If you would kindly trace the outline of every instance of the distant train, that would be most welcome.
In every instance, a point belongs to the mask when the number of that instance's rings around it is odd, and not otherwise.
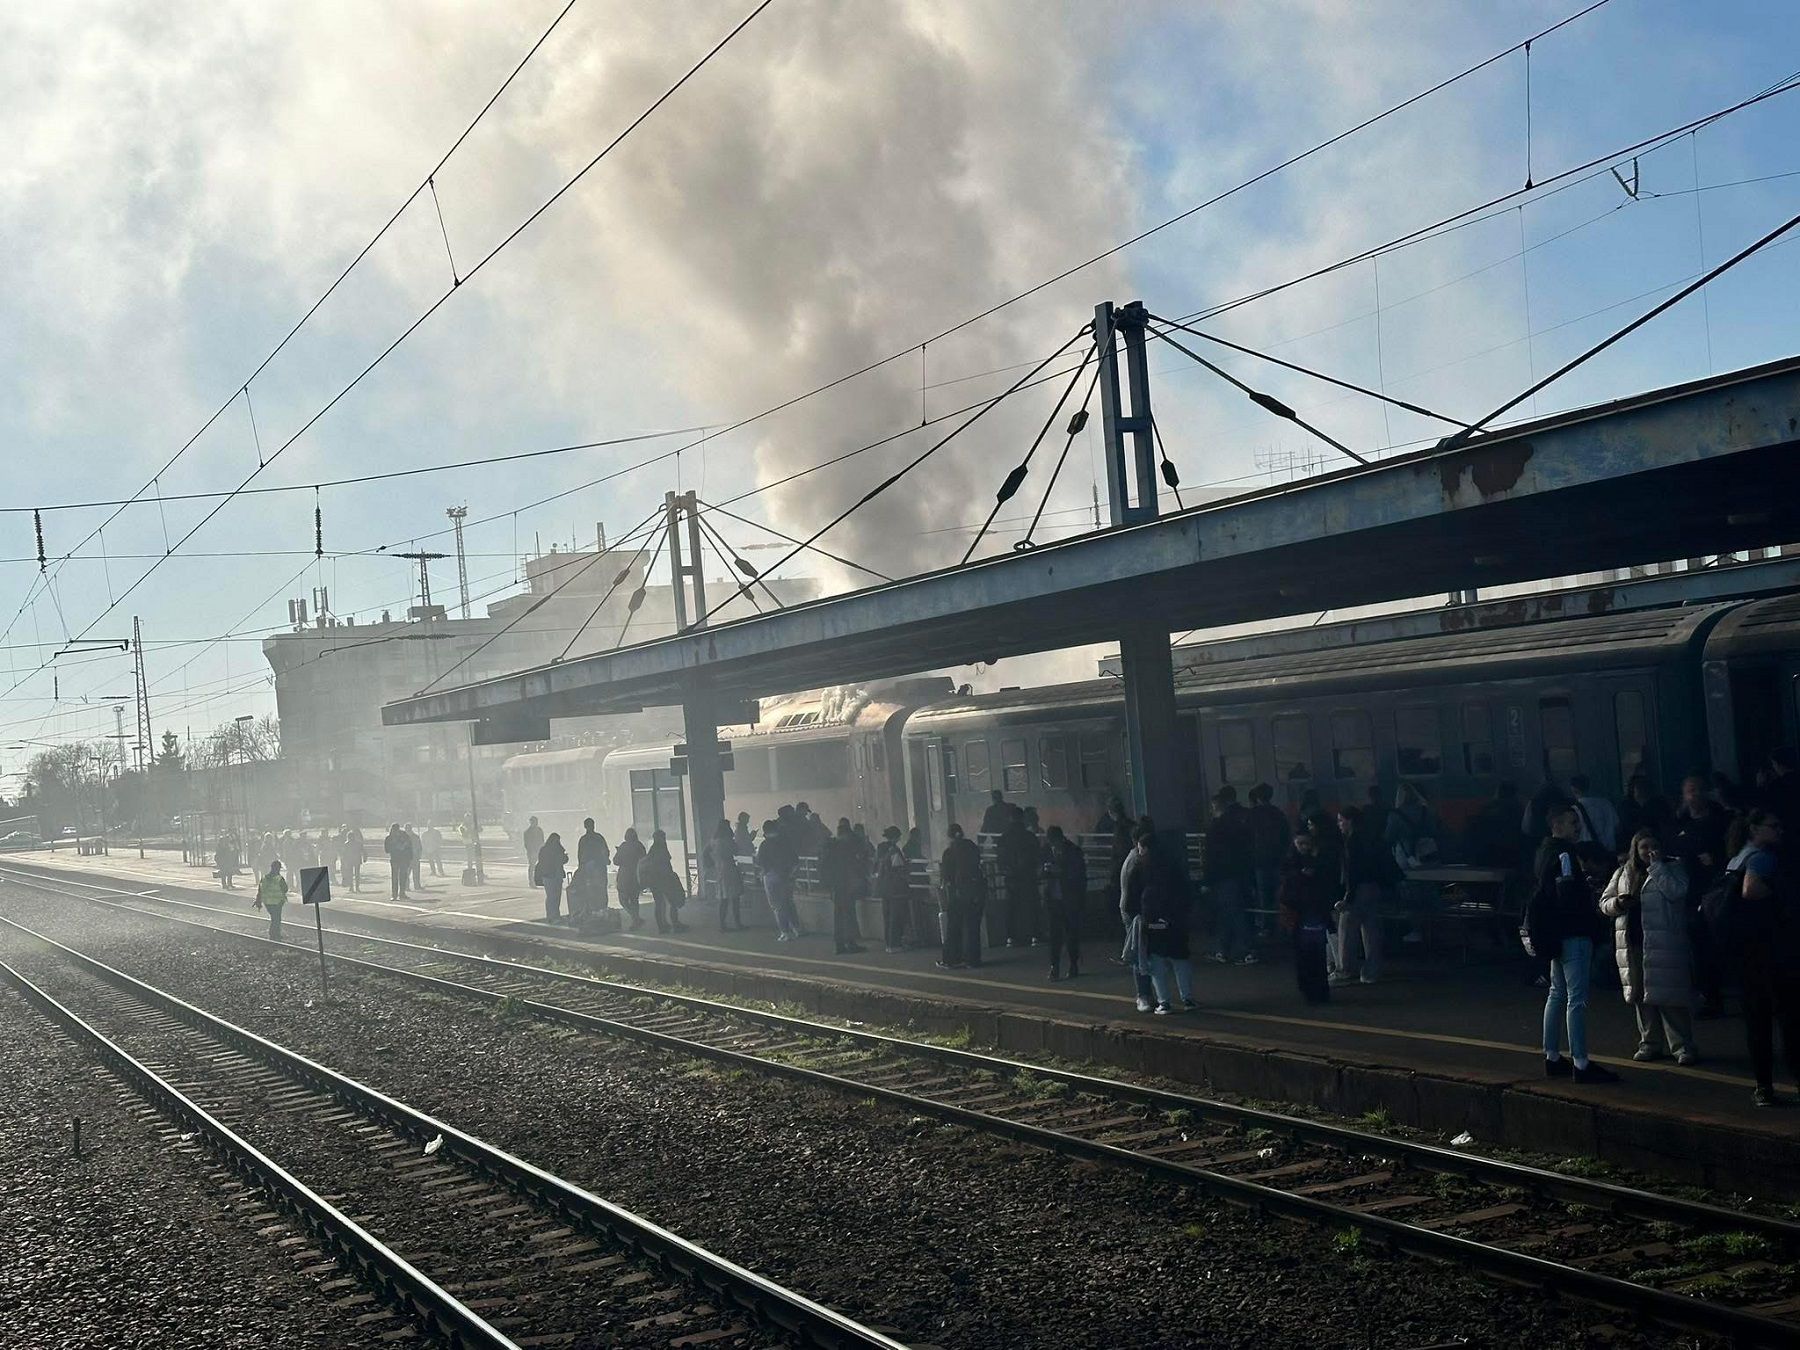
[[[1280,804],[1295,808],[1310,790],[1328,807],[1416,783],[1448,825],[1457,826],[1505,779],[1529,793],[1546,769],[1559,779],[1586,771],[1597,789],[1617,797],[1638,771],[1665,788],[1698,767],[1747,775],[1777,746],[1800,740],[1800,595],[1602,614],[1353,645],[1323,641],[1317,649],[1269,656],[1254,638],[1210,644],[1203,667],[1177,675],[1182,774],[1196,827],[1201,805],[1220,785],[1273,784]],[[1112,679],[987,694],[955,694],[948,679],[921,678],[765,701],[758,726],[729,730],[736,768],[725,777],[727,802],[759,823],[781,803],[805,800],[824,817],[919,826],[934,850],[951,822],[977,825],[993,788],[1066,828],[1088,830],[1112,796],[1130,797],[1121,693]],[[626,824],[685,835],[682,783],[668,771],[672,743],[613,750],[554,751],[514,756],[503,765],[508,827],[517,830],[528,812],[566,835],[591,813],[611,832]]]

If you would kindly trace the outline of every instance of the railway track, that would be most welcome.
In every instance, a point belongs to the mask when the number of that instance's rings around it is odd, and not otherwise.
[[[9,919],[0,922],[38,949],[0,964],[0,974],[72,1038],[97,1053],[137,1096],[199,1139],[241,1179],[243,1197],[260,1189],[288,1216],[265,1213],[263,1235],[300,1249],[325,1294],[369,1307],[360,1319],[373,1341],[426,1335],[455,1346],[860,1347],[900,1350],[902,1343],[765,1279],[482,1140]]]
[[[1718,1335],[1744,1345],[1800,1346],[1800,1223],[1466,1153],[1387,1135],[866,1030],[852,1029],[569,972],[338,929],[333,934],[338,966],[508,1008],[544,1021],[890,1103],[898,1108],[1199,1188],[1234,1204],[1335,1228],[1349,1247],[1364,1242],[1570,1295],[1661,1324]],[[171,905],[242,923],[242,912],[160,897],[150,909],[142,897],[81,882],[70,888],[0,869],[1,879],[257,944],[273,946],[262,936],[168,914]]]

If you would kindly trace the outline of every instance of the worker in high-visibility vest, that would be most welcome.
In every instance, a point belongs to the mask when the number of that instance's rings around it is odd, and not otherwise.
[[[281,937],[281,915],[288,896],[288,885],[282,874],[282,865],[278,858],[270,861],[267,873],[259,879],[255,908],[266,910],[270,920],[269,939],[279,941]]]

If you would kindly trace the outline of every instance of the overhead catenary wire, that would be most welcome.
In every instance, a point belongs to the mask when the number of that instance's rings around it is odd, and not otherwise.
[[[684,86],[755,19],[765,11],[774,0],[762,0],[599,151],[476,262],[463,279],[464,283],[476,276]],[[448,288],[392,340],[347,383],[297,429],[226,497],[200,518],[174,545],[175,552],[218,514],[241,490],[290,448],[424,324],[460,287]],[[160,561],[152,563],[123,593],[112,601],[83,631],[85,635],[162,566]]]
[[[631,577],[633,570],[639,563],[650,546],[650,540],[655,536],[646,533],[644,540],[633,557],[616,575],[606,591],[583,622],[577,626],[573,634],[556,659],[560,661],[566,658],[569,653],[592,622],[600,613],[607,602],[620,586]],[[656,508],[637,528],[644,528],[662,512],[663,508]],[[560,589],[560,585],[544,597],[546,601]],[[519,617],[524,618],[538,606],[534,605]],[[594,561],[598,561],[599,557],[604,556],[604,552],[597,552]],[[584,566],[582,571],[587,570]],[[642,604],[640,599],[638,603]],[[453,670],[458,667],[452,667]]]
[[[1086,427],[1089,407],[1103,368],[1097,363],[1080,407],[1068,425],[1064,446],[1046,484],[1044,492],[1024,534],[1013,546],[1016,551],[1026,551],[1036,546],[1033,537],[1043,517],[1051,495],[1077,436]],[[994,522],[991,515],[982,528],[985,529]]]
[[[1453,433],[1440,443],[1442,448],[1453,448],[1464,443],[1494,420],[1617,343],[1658,316],[1800,225],[1800,214],[1796,214],[1682,288],[1553,371],[1463,430]]]
[[[1290,421],[1361,465],[1369,464],[1368,459],[1299,416],[1297,412],[1282,401],[1273,396],[1253,388],[1223,368],[1208,360],[1168,335],[1166,331],[1152,327],[1151,334],[1175,348],[1203,367],[1232,385],[1258,406],[1276,416]]]
[[[1419,415],[1459,427],[1467,426],[1465,422],[1414,403],[1269,354],[1197,329],[1182,321],[1151,314],[1149,318],[1156,322],[1245,355],[1321,381],[1401,408]]]
[[[1116,336],[1111,324],[1103,338],[1097,338],[1075,370],[1019,463],[1010,471],[995,495],[995,501],[981,528],[972,539],[958,566],[967,565],[1005,503],[1013,497],[1024,483],[1033,457],[1077,386],[1088,362],[1094,358],[1099,348],[1110,345]],[[1076,430],[1072,424],[1069,434],[1071,440]],[[1081,421],[1085,423],[1085,414],[1077,414]],[[1096,377],[1100,369],[1096,363]]]
[[[761,573],[735,550],[715,526],[696,509],[694,518],[701,530],[708,535],[726,568],[741,574],[738,583],[739,591],[756,604],[750,583],[758,584],[778,610],[786,607]]]
[[[778,560],[768,571],[776,571],[843,521],[889,489],[936,452],[977,422],[996,406],[1064,353],[1092,328],[1088,325],[1077,332],[1000,395],[986,403],[966,420],[868,491]],[[709,610],[705,617],[710,617],[713,610]]]
[[[708,513],[716,512],[728,518],[750,526],[785,542],[800,545],[803,541],[765,523],[736,513],[723,506],[699,500],[699,504]],[[843,556],[815,545],[805,545],[809,550],[823,557],[886,582],[894,581],[893,577]]]

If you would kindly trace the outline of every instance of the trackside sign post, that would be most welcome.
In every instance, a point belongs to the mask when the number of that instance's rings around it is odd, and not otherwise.
[[[308,867],[299,869],[300,886],[303,904],[312,906],[315,919],[320,967],[322,1001],[328,999],[325,955],[323,947],[322,916],[322,906],[330,901],[330,869],[326,867]]]

